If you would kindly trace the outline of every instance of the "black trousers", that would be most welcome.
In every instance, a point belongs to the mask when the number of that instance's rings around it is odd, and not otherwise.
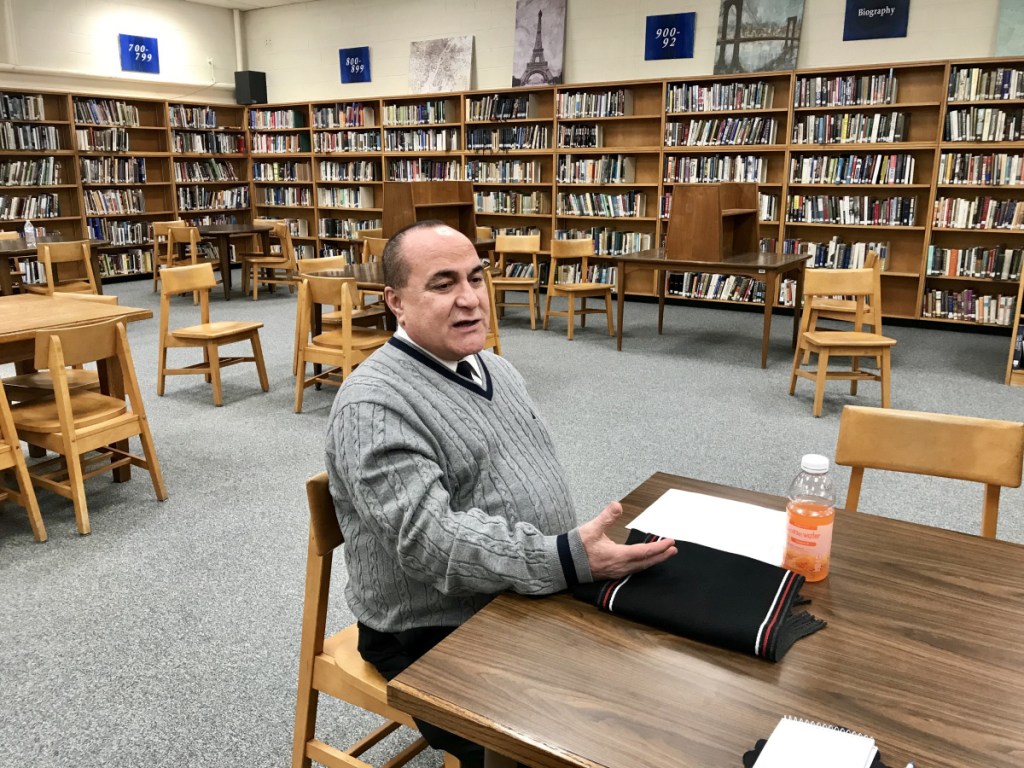
[[[391,680],[423,655],[453,631],[456,627],[422,627],[394,633],[379,632],[358,622],[358,650],[363,659],[372,664],[386,680]],[[458,758],[464,768],[484,768],[484,751],[483,747],[455,734],[414,718],[420,732],[431,747],[444,751]]]

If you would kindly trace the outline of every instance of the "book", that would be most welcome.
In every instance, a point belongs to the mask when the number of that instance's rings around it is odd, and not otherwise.
[[[829,768],[870,768],[877,752],[874,740],[870,737],[835,726],[794,718],[788,716],[781,719],[768,740],[755,763],[754,768]]]

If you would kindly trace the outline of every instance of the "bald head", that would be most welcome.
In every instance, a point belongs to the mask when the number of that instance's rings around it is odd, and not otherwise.
[[[438,250],[463,250],[468,246],[473,249],[472,243],[461,233],[439,220],[427,220],[410,225],[401,229],[389,239],[382,256],[382,261],[385,285],[397,290],[404,288],[408,283],[412,261],[422,256],[424,257]]]

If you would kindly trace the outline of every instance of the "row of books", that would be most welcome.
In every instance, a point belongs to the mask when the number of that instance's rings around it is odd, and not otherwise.
[[[467,151],[490,151],[494,152],[510,150],[529,149],[546,149],[551,147],[551,132],[549,126],[542,124],[527,124],[529,125],[506,126],[491,128],[475,128],[467,129],[466,138]]]
[[[541,165],[538,161],[530,161],[509,159],[494,161],[467,159],[465,170],[465,176],[466,180],[484,183],[543,183]]]
[[[819,155],[793,156],[790,161],[790,181],[794,183],[811,184],[914,184],[915,157],[907,153],[877,153],[879,154]]]
[[[349,162],[333,161],[322,161],[319,163],[320,181],[374,181],[380,178],[380,167],[378,162],[363,160],[354,160]],[[296,180],[308,180],[308,166],[306,166],[307,175],[305,179]]]
[[[671,296],[695,299],[709,299],[764,304],[766,288],[764,281],[746,276],[715,274],[717,273],[686,272],[680,273],[669,272],[666,276],[666,293]]]
[[[99,254],[100,272],[102,278],[119,276],[152,273],[153,269],[152,253],[151,249],[131,249],[129,250],[115,253],[103,252]]]
[[[924,291],[922,307],[922,318],[942,318],[1003,326],[1009,326],[1013,324],[1016,296],[1002,295],[980,295],[972,289],[966,289],[959,291],[935,290]]]
[[[370,186],[360,186],[356,187],[317,187],[318,206],[327,207],[350,208],[373,208],[375,203],[374,187]]]
[[[929,245],[926,263],[926,275],[931,276],[948,276],[1013,280],[1018,280],[1021,276],[1024,249],[1019,248],[1015,249],[1002,245],[991,247],[947,248]]]
[[[84,190],[83,195],[87,214],[110,214],[145,213],[146,203],[143,191],[139,189],[97,189],[92,190]]]
[[[0,120],[27,120],[38,121],[45,120],[45,104],[42,95],[17,95],[0,93]]]
[[[347,219],[339,219],[324,217],[319,219],[319,237],[326,237],[355,240],[358,232],[367,229],[381,229],[382,223],[380,219],[361,220]]]
[[[595,124],[559,124],[557,131],[557,146],[561,148],[595,148],[603,146],[603,126]]]
[[[237,215],[232,213],[221,213],[219,214],[209,214],[185,216],[181,217],[191,226],[220,225],[227,224],[235,224],[239,223]]]
[[[444,123],[457,121],[457,114],[451,114],[448,103],[444,100],[429,100],[424,102],[413,104],[386,104],[383,108],[383,119],[384,125],[420,125]]]
[[[528,94],[514,95],[500,94],[484,95],[480,98],[467,98],[466,105],[467,113],[466,117],[467,121],[486,121],[517,120],[532,118],[531,110],[531,100]]]
[[[765,182],[767,178],[767,164],[763,155],[730,155],[666,156],[664,179],[666,183],[719,182]]]
[[[312,196],[310,187],[296,186],[288,186],[286,187],[262,187],[257,189],[257,204],[268,206],[295,206],[308,207],[312,205]]]
[[[59,217],[61,215],[58,194],[38,194],[27,196],[14,196],[0,195],[0,220],[34,219]]]
[[[458,129],[385,130],[384,145],[386,151],[398,151],[402,152],[417,151],[457,151],[459,147],[459,134]]]
[[[258,161],[253,163],[253,180],[258,181],[312,181],[312,174],[310,162],[284,161]]]
[[[635,161],[632,156],[617,154],[594,156],[576,156],[565,154],[558,157],[556,176],[558,183],[576,183],[599,184],[633,183],[635,179]]]
[[[64,183],[63,165],[53,157],[45,157],[31,160],[0,160],[0,186],[44,186]]]
[[[915,226],[917,197],[881,197],[845,195],[789,195],[787,199],[787,222],[857,225],[878,225]]]
[[[782,253],[808,255],[807,267],[816,268],[845,269],[859,269],[866,267],[866,259],[869,251],[874,251],[879,259],[881,271],[885,271],[888,264],[890,246],[889,242],[863,242],[845,243],[840,236],[835,236],[825,243],[805,241],[798,239],[785,239],[782,243]]]
[[[819,115],[808,115],[802,119],[795,120],[792,135],[792,143],[799,144],[868,143],[887,143],[904,141],[910,117],[905,112],[876,112],[874,113],[846,113]]]
[[[534,226],[496,226],[491,228],[491,234],[495,237],[499,235],[521,236],[530,235],[535,235],[539,236],[541,234],[540,229]]]
[[[556,199],[557,211],[559,215],[594,216],[618,218],[623,217],[646,217],[646,192],[629,191],[619,194],[585,193],[573,193],[559,192]]]
[[[99,125],[115,125],[132,127],[141,125],[139,111],[137,107],[124,101],[111,99],[81,98],[75,97],[73,101],[74,118],[77,123]]]
[[[1024,156],[1004,153],[985,154],[981,153],[942,153],[939,160],[938,184],[987,184],[1000,186],[1024,185]]]
[[[314,134],[313,143],[313,151],[330,153],[339,152],[380,152],[382,147],[380,132],[352,131],[336,131],[334,132],[318,132]]]
[[[387,181],[427,181],[462,180],[462,168],[460,160],[450,160],[422,158],[403,160],[387,160]]]
[[[947,96],[950,101],[968,101],[1024,99],[1024,70],[1010,67],[997,67],[993,69],[983,69],[979,67],[967,67],[955,65],[951,68]]]
[[[225,154],[239,154],[244,153],[246,148],[245,137],[241,134],[212,131],[200,132],[188,132],[172,131],[171,141],[172,151],[180,153]]]
[[[175,182],[209,182],[236,181],[240,180],[232,163],[211,158],[206,160],[190,161],[177,161],[173,163]]]
[[[310,152],[310,140],[308,135],[302,134],[270,134],[261,133],[252,135],[252,152],[265,154]]]
[[[315,106],[313,110],[313,128],[366,127],[372,127],[376,125],[374,107],[362,104],[347,104],[345,105],[337,105]]]
[[[182,105],[170,104],[168,107],[169,123],[172,128],[204,129],[217,127],[215,107],[201,106],[190,107]]]
[[[650,249],[654,247],[654,239],[651,233],[622,231],[604,227],[593,227],[589,229],[570,228],[556,229],[554,233],[554,239],[583,239],[588,238],[594,241],[595,253],[599,255],[621,255]]]
[[[301,110],[293,109],[250,109],[249,114],[249,128],[255,130],[266,129],[270,130],[281,129],[301,128],[306,127],[305,117]]]
[[[475,208],[478,213],[533,214],[547,214],[551,212],[550,198],[547,193],[537,192],[517,192],[500,190],[498,191],[476,192],[474,196]]]
[[[147,182],[146,163],[145,158],[133,157],[86,157],[80,159],[80,169],[83,184],[111,184],[134,183],[142,184]]]
[[[286,218],[285,220],[288,225],[290,233],[293,237],[309,237],[309,223],[306,219]]]
[[[860,75],[801,77],[797,80],[794,95],[794,106],[798,108],[805,107],[820,107],[870,105],[895,103],[898,95],[898,79],[891,68],[888,72],[868,75]]]
[[[749,82],[715,83],[707,85],[699,84],[672,84],[668,86],[666,97],[666,112],[670,113],[700,112],[731,110],[762,109],[772,107],[774,96],[774,86],[770,82],[762,81]]]
[[[322,258],[344,257],[349,264],[356,263],[359,259],[361,255],[361,248],[356,248],[350,245],[340,245],[336,243],[321,243],[318,255]]]
[[[968,142],[977,141],[1016,141],[1022,139],[1022,126],[1024,126],[1024,110],[1020,109],[1009,110],[993,107],[971,107],[960,109],[951,109],[947,111],[944,126],[944,140],[953,142],[962,141]]]
[[[619,117],[633,114],[632,92],[621,88],[600,92],[561,92],[556,95],[556,109],[558,117],[567,119],[578,118],[609,117]]]
[[[562,264],[557,267],[554,274],[554,284],[572,284],[585,282],[609,285],[615,285],[617,276],[617,267],[609,264],[589,264],[584,272],[581,262],[571,264]]]
[[[87,221],[88,236],[92,239],[106,240],[115,245],[142,245],[152,242],[152,228],[150,223],[145,221],[129,221],[89,217]]]
[[[982,229],[1024,229],[1024,200],[1006,200],[987,197],[976,197],[972,199],[939,197],[934,203],[933,224],[935,228]]]
[[[249,188],[245,186],[234,187],[225,189],[213,189],[203,186],[177,187],[178,211],[221,209],[239,209],[248,208],[250,204]]]
[[[666,124],[665,135],[665,146],[698,146],[774,144],[777,138],[778,122],[775,118],[758,117],[739,117],[695,119],[684,122],[670,122]]]
[[[77,128],[75,132],[77,147],[81,151],[130,152],[130,140],[128,131],[122,128]]]
[[[58,130],[53,126],[39,126],[6,122],[0,122],[0,150],[17,150],[46,151],[59,150],[63,148]]]

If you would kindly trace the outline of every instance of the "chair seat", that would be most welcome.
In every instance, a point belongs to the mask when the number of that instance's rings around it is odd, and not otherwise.
[[[492,279],[492,283],[497,290],[505,287],[526,287],[538,285],[538,279],[531,277],[496,277]]]
[[[368,308],[352,311],[351,316],[353,320],[359,320],[369,318],[383,317],[386,314],[383,308],[366,307]],[[326,312],[322,314],[322,324],[340,324],[343,320],[343,311],[335,311],[333,312]]]
[[[387,683],[373,665],[365,661],[358,652],[358,626],[353,624],[329,637],[324,639],[323,653],[332,658],[337,665],[340,672],[346,676],[348,682],[358,688],[364,693],[371,696],[383,705],[387,704],[386,687]]]
[[[392,336],[392,332],[373,329],[352,328],[352,347],[361,349],[381,345],[387,342]],[[319,346],[344,348],[344,337],[341,331],[327,331],[311,339],[314,345]]]
[[[76,429],[83,429],[127,413],[127,405],[124,400],[88,391],[71,392],[70,401]],[[12,406],[12,413],[17,430],[32,433],[56,434],[62,431],[56,402],[52,400],[41,400]]]
[[[220,321],[186,327],[172,331],[170,335],[177,338],[195,340],[214,340],[244,333],[255,331],[264,326],[262,322]]]
[[[53,289],[54,292],[61,293],[67,292],[70,293],[78,292],[83,293],[93,293],[92,286],[86,281],[76,281],[58,283]],[[42,294],[47,294],[50,292],[46,284],[23,284],[23,288],[28,292]]]
[[[568,283],[566,284],[556,284],[552,287],[556,292],[565,293],[575,293],[573,294],[588,292],[602,293],[611,291],[613,286],[609,284],[593,283]]]
[[[247,255],[247,254],[242,257],[247,263],[263,267],[279,266],[283,268],[289,266],[288,260],[284,257],[274,255],[268,256],[264,256],[260,254]]]
[[[878,347],[893,346],[898,342],[894,339],[878,334],[863,332],[841,331],[811,331],[803,333],[803,337],[807,342],[819,346],[862,347]]]
[[[815,298],[808,309],[823,311],[835,311],[854,314],[856,310],[856,302],[851,300]]]
[[[3,379],[3,385],[9,395],[17,395],[32,392],[53,392],[53,380],[50,372],[36,372],[38,373],[25,374],[8,377]],[[99,385],[98,373],[94,370],[69,369],[66,371],[69,390],[84,389],[96,389]]]

